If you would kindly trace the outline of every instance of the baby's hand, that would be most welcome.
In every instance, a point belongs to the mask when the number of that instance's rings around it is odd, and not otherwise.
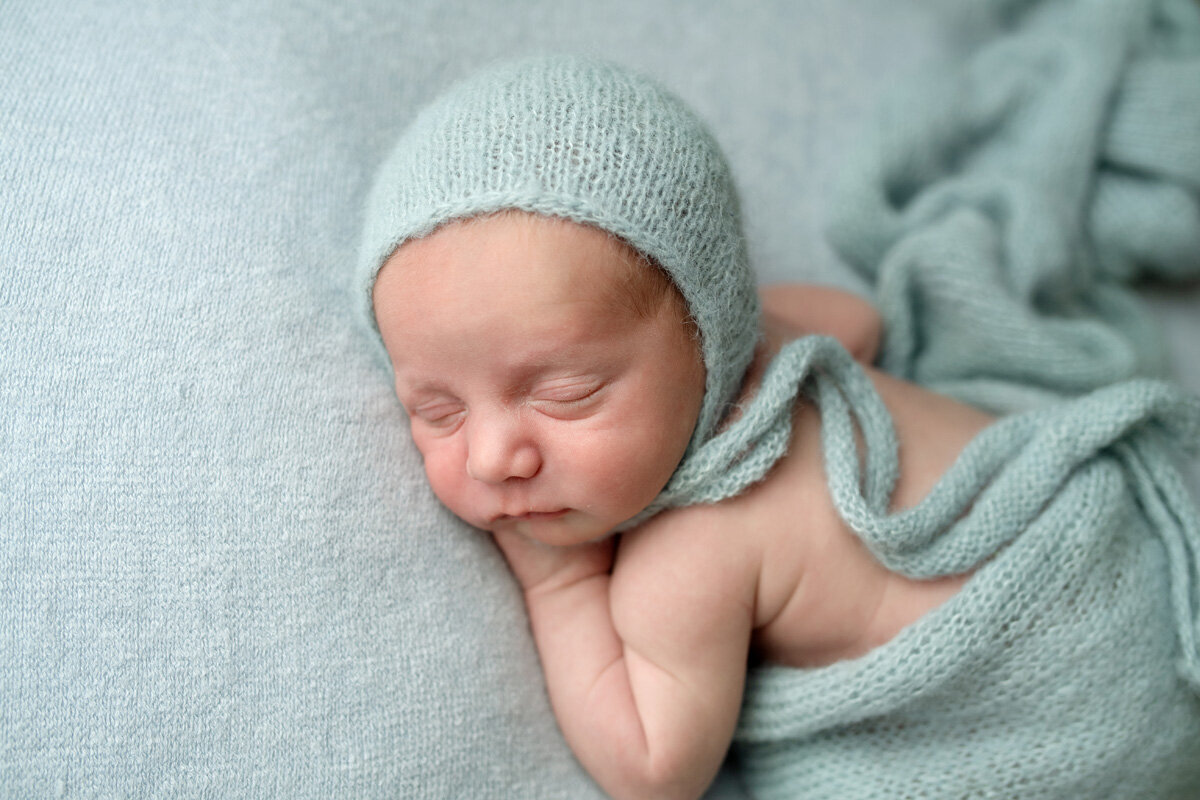
[[[607,537],[601,541],[571,546],[557,546],[547,545],[515,532],[497,532],[493,534],[513,573],[526,593],[553,590],[592,576],[610,572],[614,556],[614,537]]]

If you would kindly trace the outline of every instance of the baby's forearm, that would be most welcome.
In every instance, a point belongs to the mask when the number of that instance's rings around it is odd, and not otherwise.
[[[615,798],[641,798],[698,797],[714,776],[728,741],[706,743],[710,731],[681,730],[678,722],[687,719],[687,713],[671,714],[672,707],[695,698],[678,698],[681,688],[672,677],[630,651],[619,636],[613,622],[609,593],[610,575],[601,573],[543,591],[528,590],[526,599],[551,698],[559,724],[578,758],[602,787]]]
[[[577,548],[548,548],[512,535],[497,535],[497,540],[523,588],[551,699],[561,729],[579,759],[601,786],[613,797],[698,797],[716,773],[732,732],[710,718],[712,698],[720,693],[687,685],[636,653],[619,635],[610,595],[612,552],[611,541]]]

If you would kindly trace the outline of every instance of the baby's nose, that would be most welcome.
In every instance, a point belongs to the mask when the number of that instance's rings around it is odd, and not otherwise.
[[[501,483],[511,479],[530,479],[539,472],[542,461],[537,447],[514,426],[509,424],[472,424],[468,422],[470,426],[466,467],[467,473],[472,479],[489,484]]]

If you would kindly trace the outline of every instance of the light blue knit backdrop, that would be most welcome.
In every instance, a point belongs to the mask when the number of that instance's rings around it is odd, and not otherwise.
[[[599,797],[556,731],[518,593],[492,544],[442,511],[427,488],[390,386],[356,333],[339,282],[355,253],[368,178],[417,107],[451,82],[491,59],[546,48],[586,49],[655,73],[693,102],[718,131],[744,187],[759,262],[773,275],[840,276],[820,233],[823,204],[845,144],[879,94],[878,76],[901,73],[939,53],[935,20],[920,7],[818,0],[677,8],[662,2],[352,0],[341,4],[112,2],[97,0],[52,4],[16,0],[0,4],[0,797]]]
[[[453,79],[494,58],[546,48],[585,48],[655,73],[697,107],[725,146],[743,190],[754,260],[766,278],[809,277],[856,287],[820,235],[845,153],[886,86],[978,36],[987,23],[966,10],[943,22],[929,3],[829,0],[674,7],[655,2],[356,2],[334,5],[87,1],[55,6],[18,0],[0,8],[0,795],[20,797],[598,797],[554,729],[518,595],[492,546],[439,509],[426,487],[389,386],[355,335],[335,278],[354,253],[368,176],[414,109]],[[1164,298],[1177,342],[1200,340],[1193,296]],[[1179,350],[1182,365],[1200,387],[1200,357]]]

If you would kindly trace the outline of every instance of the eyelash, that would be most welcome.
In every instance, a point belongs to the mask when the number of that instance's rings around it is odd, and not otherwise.
[[[530,402],[536,408],[538,404],[550,404],[552,408],[571,410],[585,406],[598,396],[604,388],[604,383],[587,383],[576,392],[565,391],[575,387],[555,387],[565,392],[564,396],[555,397],[543,395],[531,397]],[[413,410],[411,416],[428,426],[444,431],[452,430],[465,413],[465,409],[455,404],[437,404],[429,406],[419,406]],[[552,415],[551,410],[543,409]],[[442,414],[442,408],[447,410]]]
[[[540,402],[551,403],[557,406],[572,407],[582,405],[593,399],[604,387],[604,383],[596,382],[589,382],[581,384],[568,384],[564,386],[548,388],[540,395],[536,395],[531,398],[532,402],[536,403]]]
[[[577,404],[589,399],[599,391],[599,387],[589,387],[584,390],[576,393],[566,393],[566,396],[540,396],[532,398],[535,401],[551,402],[565,404]]]
[[[451,422],[461,414],[461,409],[456,407],[435,406],[426,408],[418,408],[414,410],[414,415],[420,419],[424,423],[438,427],[448,427]],[[443,408],[447,408],[446,413],[441,413]]]

